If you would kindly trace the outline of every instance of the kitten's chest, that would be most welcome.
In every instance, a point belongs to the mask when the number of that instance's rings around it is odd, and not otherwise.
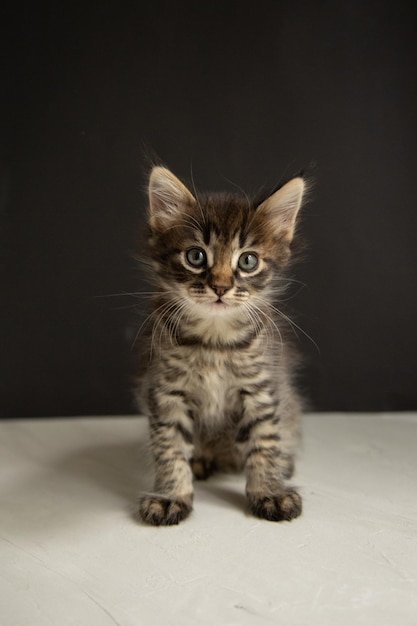
[[[212,429],[223,424],[237,414],[241,413],[242,407],[240,390],[241,384],[237,371],[235,359],[218,353],[197,353],[188,358],[190,366],[185,391],[195,420],[202,426],[206,426]]]

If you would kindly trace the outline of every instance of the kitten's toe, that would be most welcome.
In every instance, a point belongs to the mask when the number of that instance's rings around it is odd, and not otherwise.
[[[192,512],[192,495],[172,498],[156,495],[150,496],[143,496],[139,501],[138,513],[143,521],[149,524],[158,526],[163,525],[176,525],[187,517]]]
[[[206,480],[213,472],[215,468],[213,460],[209,460],[202,457],[198,457],[191,460],[191,467],[194,477],[198,480]]]
[[[254,494],[248,494],[248,501],[250,510],[255,516],[272,521],[289,521],[301,515],[302,509],[302,500],[299,494],[293,488],[289,488],[276,496],[266,495],[260,493]]]

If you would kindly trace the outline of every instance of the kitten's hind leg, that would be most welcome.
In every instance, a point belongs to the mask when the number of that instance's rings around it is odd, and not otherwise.
[[[191,462],[191,467],[194,477],[198,480],[206,480],[218,468],[214,457],[214,453],[211,442],[198,438],[195,443],[194,453]]]
[[[191,464],[194,476],[198,480],[205,480],[216,471],[235,471],[242,468],[242,460],[240,455],[236,449],[233,438],[229,433],[223,433],[221,437],[200,441],[196,444],[195,451]]]
[[[214,471],[216,467],[213,459],[208,458],[198,455],[200,456],[194,456],[191,461],[191,467],[194,477],[198,480],[206,480]]]

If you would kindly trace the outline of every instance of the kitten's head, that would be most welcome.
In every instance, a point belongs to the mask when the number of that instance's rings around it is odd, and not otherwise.
[[[169,295],[181,298],[187,305],[188,310],[195,310],[197,315],[213,316],[228,315],[251,302],[269,299],[276,281],[290,257],[290,245],[293,238],[297,215],[301,205],[305,184],[301,177],[294,178],[259,204],[250,202],[246,196],[222,194],[195,195],[166,168],[158,166],[153,168],[149,181],[149,216],[151,255],[158,279],[159,286]]]

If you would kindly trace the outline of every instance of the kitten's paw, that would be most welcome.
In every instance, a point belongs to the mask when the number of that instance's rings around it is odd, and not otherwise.
[[[191,467],[194,477],[198,480],[206,480],[213,472],[215,468],[214,461],[206,459],[201,457],[191,459]]]
[[[271,521],[289,521],[299,516],[302,511],[302,500],[299,494],[293,488],[288,488],[277,496],[265,495],[260,493],[252,494],[248,494],[248,501],[251,512],[256,516]]]
[[[138,512],[143,521],[149,524],[158,526],[163,525],[176,525],[187,517],[192,510],[192,495],[175,498],[170,498],[157,495],[151,495],[140,498],[139,503]]]

